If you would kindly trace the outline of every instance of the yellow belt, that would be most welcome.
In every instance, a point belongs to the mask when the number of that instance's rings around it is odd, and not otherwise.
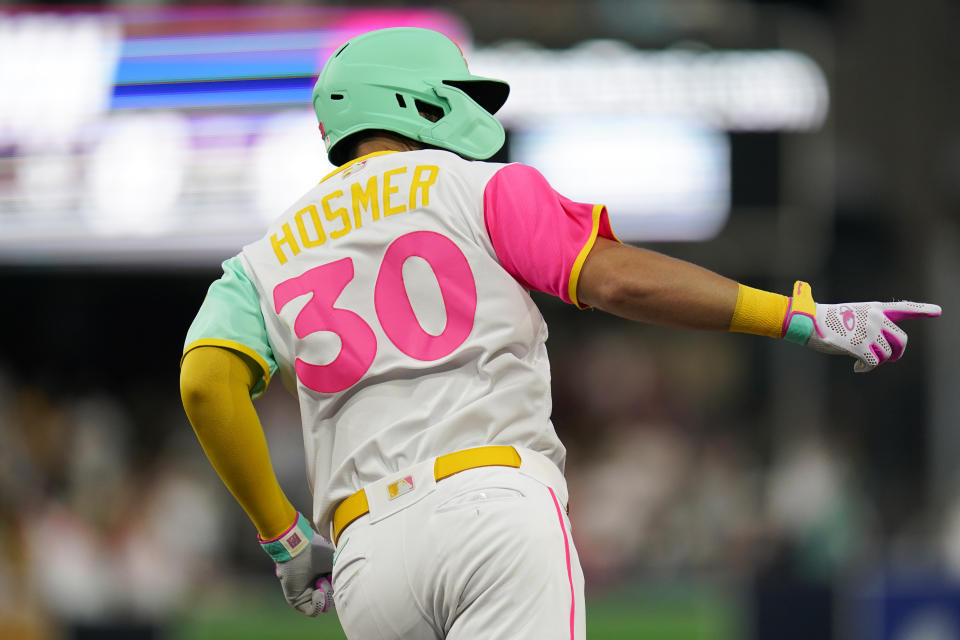
[[[521,457],[513,446],[485,446],[455,452],[437,457],[434,464],[434,479],[438,481],[465,470],[487,466],[504,466],[517,468],[521,467]],[[361,489],[340,503],[334,512],[333,523],[333,541],[335,545],[343,530],[355,520],[370,512],[365,490]]]

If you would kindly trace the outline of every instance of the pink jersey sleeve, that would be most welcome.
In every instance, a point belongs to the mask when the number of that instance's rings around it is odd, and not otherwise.
[[[577,283],[581,268],[598,235],[615,240],[605,206],[574,202],[554,191],[542,174],[532,167],[520,164],[511,164],[498,171],[488,182],[484,194],[484,214],[487,231],[502,266],[524,287],[548,293],[584,309],[576,297]]]

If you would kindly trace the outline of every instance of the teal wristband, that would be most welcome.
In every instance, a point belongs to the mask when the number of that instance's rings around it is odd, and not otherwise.
[[[266,541],[258,538],[263,549],[277,563],[288,561],[305,549],[309,544],[315,533],[306,517],[298,512],[296,521],[282,534],[276,538]]]
[[[794,314],[791,318],[785,334],[784,339],[802,346],[806,345],[814,329],[814,321],[809,316],[801,314]]]

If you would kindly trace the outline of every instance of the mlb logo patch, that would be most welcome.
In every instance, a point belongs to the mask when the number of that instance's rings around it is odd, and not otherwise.
[[[354,173],[364,168],[367,162],[368,161],[364,160],[349,167],[341,173],[341,179],[344,179]]]
[[[389,499],[393,499],[408,493],[414,489],[414,486],[412,476],[407,476],[395,482],[388,485],[388,489]]]

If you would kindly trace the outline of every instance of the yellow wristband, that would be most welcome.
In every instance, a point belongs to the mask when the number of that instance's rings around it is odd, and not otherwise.
[[[773,338],[780,338],[783,331],[783,323],[787,312],[789,299],[788,297],[739,284],[737,302],[729,328],[730,332],[738,332],[769,336]]]

